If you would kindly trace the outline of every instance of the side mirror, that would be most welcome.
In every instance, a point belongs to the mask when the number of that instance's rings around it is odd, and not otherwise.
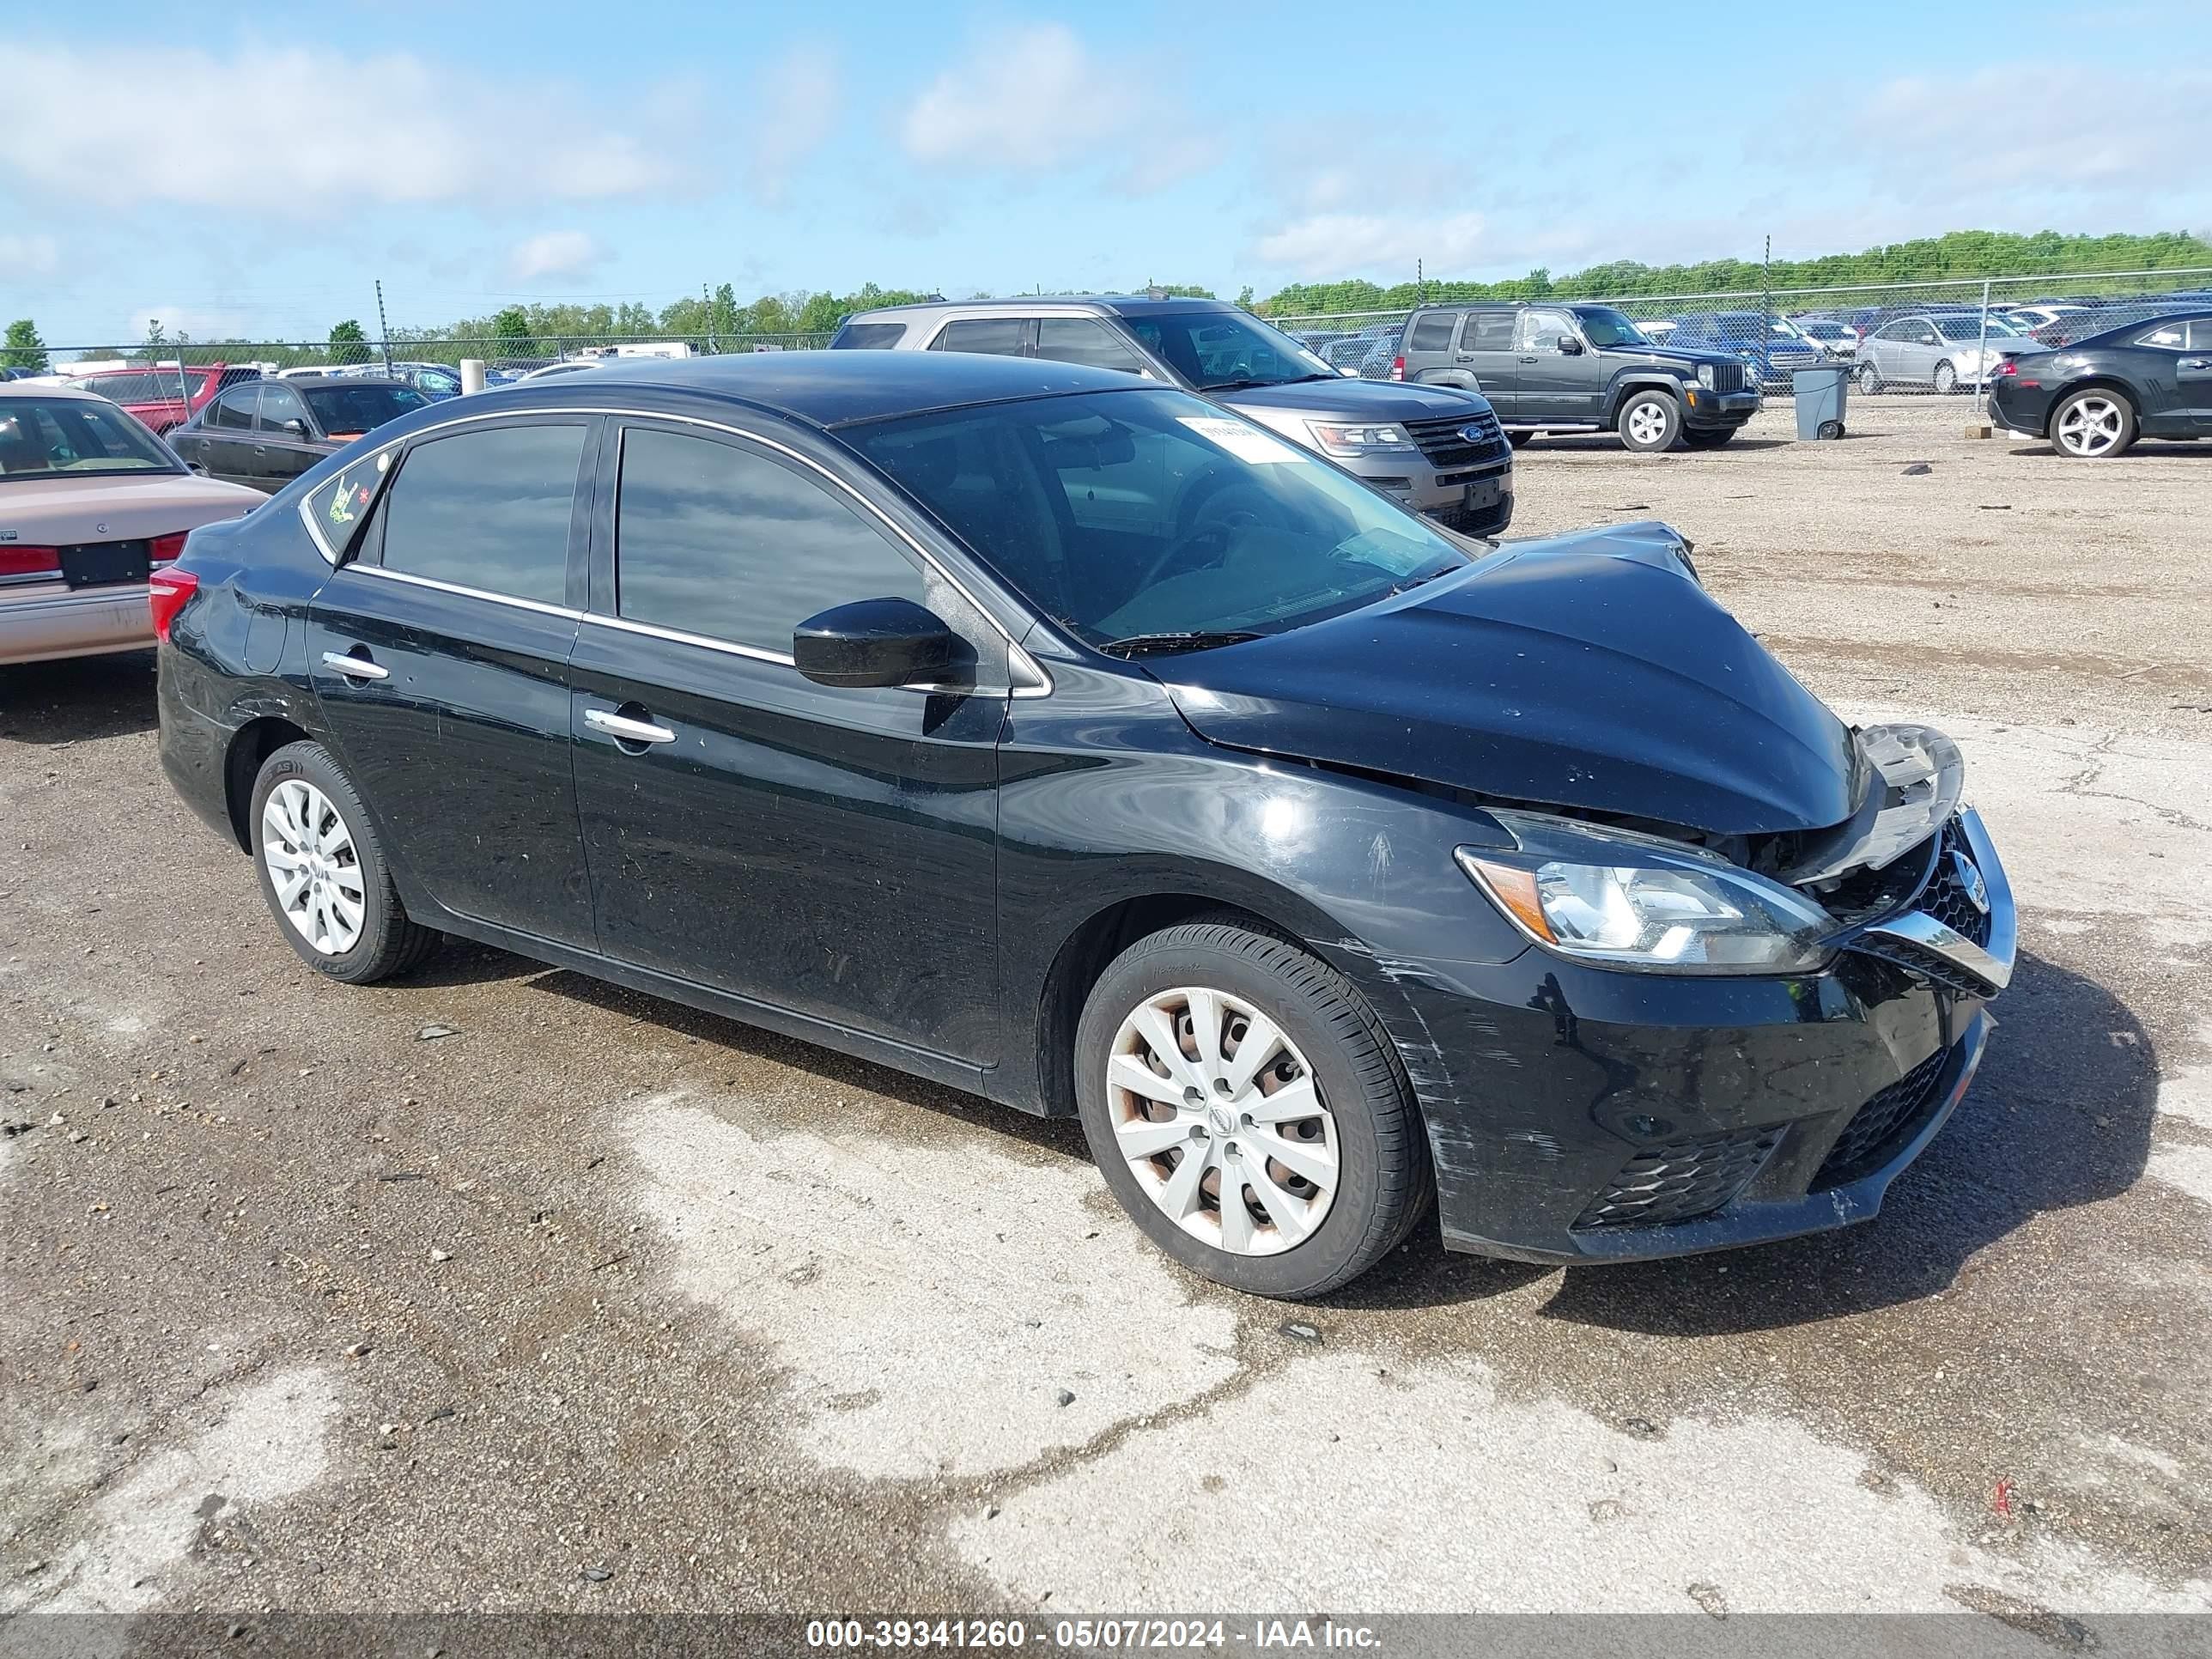
[[[954,672],[966,647],[941,619],[919,605],[905,599],[883,598],[850,603],[825,611],[799,624],[794,632],[793,653],[797,670],[811,682],[835,688],[895,687],[938,683]]]
[[[1582,355],[1584,349],[1583,343],[1578,337],[1571,336],[1562,336],[1558,342],[1558,350],[1561,355],[1571,356]]]
[[[303,419],[294,417],[283,422],[283,429],[290,435],[302,439],[309,438],[312,434],[307,422]]]

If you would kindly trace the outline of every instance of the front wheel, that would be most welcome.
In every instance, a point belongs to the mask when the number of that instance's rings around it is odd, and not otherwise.
[[[1881,380],[1875,366],[1871,362],[1857,364],[1855,373],[1857,389],[1863,393],[1875,394],[1881,389]]]
[[[1422,1125],[1394,1048],[1356,988],[1322,962],[1288,942],[1226,919],[1175,927],[1140,940],[1110,964],[1091,991],[1078,1029],[1074,1059],[1079,1103],[1088,1145],[1115,1198],[1152,1243],[1190,1269],[1238,1291],[1292,1300],[1320,1296],[1361,1275],[1404,1238],[1425,1212],[1434,1190]]]
[[[1934,370],[1933,383],[1936,392],[1941,395],[1949,395],[1957,390],[1958,378],[1954,366],[1947,360],[1938,363]]]
[[[1683,423],[1680,405],[1674,398],[1662,392],[1646,391],[1632,396],[1620,411],[1617,428],[1626,448],[1639,453],[1661,453],[1672,447],[1680,434]]]
[[[2121,394],[2104,387],[2091,387],[2073,393],[2060,401],[2049,419],[2053,446],[2060,455],[2072,459],[2107,459],[2126,451],[2137,437],[2137,422],[2132,405]]]
[[[381,845],[360,796],[332,757],[319,744],[303,741],[280,747],[262,765],[252,796],[252,847],[263,894],[288,943],[315,969],[345,983],[368,983],[404,970],[420,962],[440,936],[408,918],[392,879]]]
[[[1731,427],[1718,428],[1687,428],[1683,434],[1684,441],[1692,449],[1714,449],[1724,446],[1736,435],[1739,428]]]
[[[1525,447],[1536,434],[1533,432],[1521,431],[1508,434],[1509,442],[1513,448],[1517,450]]]

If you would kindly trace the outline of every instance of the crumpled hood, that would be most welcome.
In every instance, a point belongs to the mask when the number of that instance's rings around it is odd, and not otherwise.
[[[1231,647],[1146,660],[1195,732],[1223,745],[1424,780],[1503,799],[1642,817],[1713,833],[1741,834],[1830,827],[1852,812],[1853,754],[1849,730],[1685,572],[1674,531],[1652,521],[1514,544],[1492,561],[1343,617]]]

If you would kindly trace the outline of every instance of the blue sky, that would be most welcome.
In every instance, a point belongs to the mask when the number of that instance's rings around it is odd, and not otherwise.
[[[371,279],[382,277],[393,324],[438,324],[520,299],[666,300],[724,280],[755,294],[882,283],[957,293],[1200,282],[1224,294],[1324,276],[1495,276],[1617,258],[1686,258],[1829,252],[1948,228],[2212,229],[2212,6],[2153,0],[2087,13],[2076,4],[1860,3],[1421,9],[1239,5],[744,7],[341,0],[240,11],[123,3],[80,9],[73,23],[0,21],[0,319],[30,314],[55,345],[137,337],[150,316],[198,336],[321,337],[342,316],[375,325]]]

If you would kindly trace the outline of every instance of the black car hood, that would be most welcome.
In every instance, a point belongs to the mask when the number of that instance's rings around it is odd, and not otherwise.
[[[1197,733],[1223,745],[1431,781],[1496,799],[1637,817],[1727,835],[1828,828],[1850,816],[1854,805],[1853,743],[1847,728],[1688,575],[1680,538],[1664,525],[1642,522],[1516,544],[1469,570],[1344,616],[1234,646],[1146,660]]]
[[[1466,417],[1490,406],[1480,395],[1457,388],[1339,376],[1273,386],[1243,387],[1202,394],[1231,407],[1255,406],[1340,416],[1351,420],[1401,421],[1455,416]]]
[[[1684,346],[1626,346],[1606,349],[1608,357],[1637,357],[1656,366],[1689,368],[1692,373],[1698,365],[1741,364],[1743,358],[1736,352],[1723,349]]]

